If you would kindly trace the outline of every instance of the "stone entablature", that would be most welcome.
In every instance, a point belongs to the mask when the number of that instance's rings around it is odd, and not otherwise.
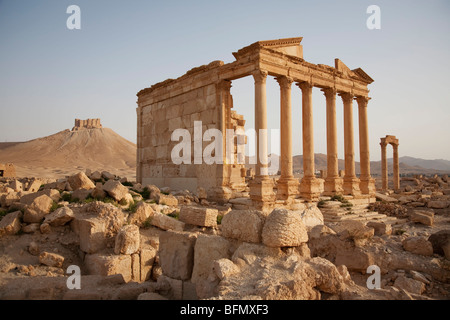
[[[73,128],[72,127],[72,131],[75,131],[83,129],[87,129],[102,128],[99,117],[95,119],[87,119],[85,120],[75,119],[75,124]]]

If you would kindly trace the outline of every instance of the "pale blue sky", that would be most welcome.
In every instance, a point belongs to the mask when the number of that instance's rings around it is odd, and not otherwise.
[[[192,68],[216,60],[233,61],[233,52],[256,41],[299,36],[303,37],[304,58],[310,62],[334,66],[334,59],[339,58],[352,69],[361,67],[376,81],[370,85],[369,125],[371,160],[380,160],[379,138],[390,133],[400,138],[400,154],[429,159],[441,158],[450,159],[450,101],[449,57],[450,47],[450,1],[415,1],[333,1],[146,1],[62,0],[44,1],[0,0],[0,141],[23,141],[48,135],[72,127],[75,118],[101,118],[103,126],[111,128],[129,140],[136,142],[136,93],[141,89],[169,78],[176,78]],[[245,116],[248,125],[253,127],[253,82],[251,78],[234,81],[232,90],[236,110]],[[314,111],[315,152],[326,153],[325,124],[325,97],[315,88],[313,97]],[[273,79],[268,79],[269,128],[279,128],[279,87]],[[301,154],[301,91],[293,85],[294,139],[294,154]],[[375,4],[381,8],[381,30],[370,30],[366,28],[367,6]],[[81,30],[66,29],[67,7],[76,3],[81,9]],[[342,102],[338,99],[339,158],[343,158]],[[357,110],[355,102],[355,154],[359,160]]]

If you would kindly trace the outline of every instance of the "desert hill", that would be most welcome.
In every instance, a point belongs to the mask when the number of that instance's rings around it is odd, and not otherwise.
[[[109,128],[84,128],[80,130],[65,130],[49,136],[24,142],[0,146],[0,163],[6,163],[10,162],[14,164],[19,177],[33,176],[47,178],[63,177],[85,169],[98,170],[106,170],[121,176],[134,177],[136,166],[136,145],[122,137]]]

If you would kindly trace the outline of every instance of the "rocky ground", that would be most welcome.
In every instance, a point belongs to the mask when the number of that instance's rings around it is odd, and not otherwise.
[[[196,193],[140,185],[105,172],[87,172],[60,179],[0,179],[0,299],[291,299],[422,299],[450,299],[450,190],[447,177],[403,179],[400,192],[377,193],[377,201],[370,206],[371,210],[387,215],[391,219],[362,221],[346,220],[326,224],[316,203],[297,201],[289,210],[278,208],[267,214],[254,210],[245,210],[231,202],[220,204],[208,201],[206,191],[200,187]],[[367,272],[369,265],[378,267],[381,275],[379,289],[369,289],[366,284],[372,274]],[[81,272],[80,289],[69,289],[75,282],[71,266],[78,266]],[[323,197],[321,204],[331,200]]]

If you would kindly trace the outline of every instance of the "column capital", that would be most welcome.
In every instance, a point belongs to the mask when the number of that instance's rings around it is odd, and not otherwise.
[[[302,91],[303,92],[305,90],[310,90],[314,87],[313,86],[310,82],[306,81],[302,81],[304,82],[297,82],[296,84]]]
[[[321,90],[327,99],[330,98],[335,97],[337,92],[338,91],[334,88],[328,87],[330,88],[325,88],[321,89]]]
[[[288,76],[277,76],[275,79],[279,84],[281,88],[283,88],[290,89],[293,82],[293,78],[292,78]]]
[[[380,146],[385,149],[386,149],[388,143],[382,141],[381,143],[380,141]]]
[[[353,100],[354,96],[353,94],[347,92],[343,92],[338,94],[342,99],[344,103],[347,102],[351,102]]]
[[[266,83],[267,75],[268,77],[268,73],[267,71],[258,69],[253,72],[252,71],[252,75],[254,79],[255,83]]]
[[[368,101],[372,98],[365,96],[356,96],[355,99],[360,107],[367,107]]]

